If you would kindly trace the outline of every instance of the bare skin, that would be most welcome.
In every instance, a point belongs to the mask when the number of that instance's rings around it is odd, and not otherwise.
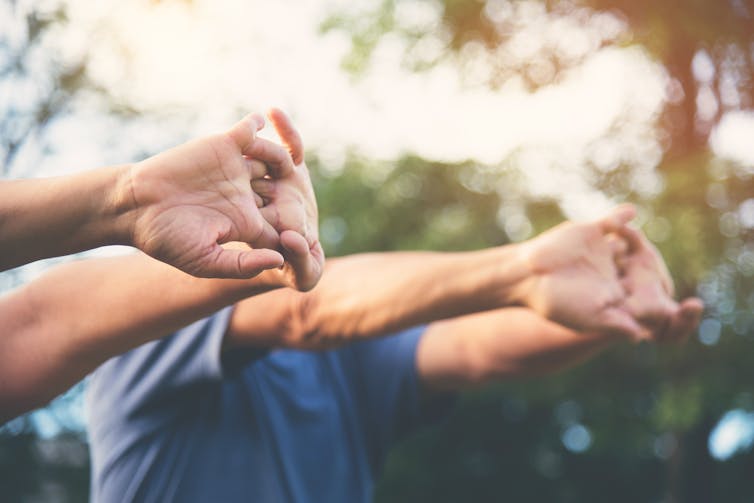
[[[561,226],[527,243],[464,253],[407,252],[366,254],[330,260],[322,281],[308,293],[280,287],[297,285],[288,278],[296,272],[290,264],[306,261],[307,248],[299,258],[286,263],[289,270],[273,269],[248,280],[218,280],[194,278],[142,255],[85,261],[61,266],[0,299],[0,325],[8,328],[0,340],[0,418],[6,419],[47,401],[109,358],[138,345],[161,337],[228,305],[236,305],[225,340],[225,350],[248,346],[324,349],[364,338],[381,336],[412,325],[447,320],[427,332],[427,341],[420,348],[428,357],[421,365],[441,383],[458,382],[460,370],[474,383],[481,376],[498,376],[503,364],[497,357],[484,360],[463,355],[515,355],[507,344],[518,339],[538,354],[573,344],[574,351],[567,351],[576,361],[581,349],[590,354],[606,341],[625,340],[641,334],[641,322],[655,300],[639,292],[655,289],[653,283],[666,281],[663,276],[648,269],[633,279],[639,287],[631,309],[640,331],[624,330],[610,318],[589,317],[604,309],[605,305],[574,301],[563,284],[572,278],[577,288],[596,288],[607,280],[603,275],[584,267],[585,254],[599,250],[614,258],[616,247],[586,246],[582,235],[599,241],[607,238],[602,220],[593,223]],[[679,305],[670,299],[669,321],[663,326],[675,327],[675,338],[683,338],[697,322],[701,307],[689,301]],[[571,251],[572,263],[559,257],[551,267],[534,269],[529,266],[549,251],[560,253],[565,244],[582,246],[581,253]],[[510,323],[489,314],[511,305],[528,306],[530,315],[516,315],[523,325]],[[539,334],[549,327],[569,336],[530,341],[524,334]],[[567,327],[544,318],[555,313],[562,320],[573,320],[576,326]],[[516,325],[521,329],[519,339],[507,336]],[[467,348],[461,352],[442,349],[459,344]],[[428,337],[436,330],[455,337]],[[450,354],[455,355],[453,362],[437,360]],[[479,361],[488,362],[492,367],[477,367]],[[584,233],[583,224],[598,230]],[[626,281],[617,274],[610,281]],[[619,303],[608,308],[628,308]]]
[[[324,270],[324,252],[319,241],[318,230],[318,209],[308,170],[304,160],[304,147],[301,137],[288,117],[278,109],[273,109],[267,114],[270,120],[291,157],[294,166],[290,173],[285,177],[268,176],[253,178],[252,187],[255,193],[259,195],[263,203],[260,211],[263,216],[280,234],[280,245],[286,260],[299,260],[292,266],[296,273],[288,278],[296,290],[307,291],[316,285]]]
[[[0,254],[0,269],[7,269],[38,259],[75,252],[108,244],[133,245],[153,257],[192,275],[203,277],[250,278],[264,270],[282,266],[284,258],[277,250],[281,245],[280,232],[287,233],[282,244],[297,247],[300,239],[316,239],[316,204],[308,176],[301,160],[295,165],[287,148],[255,136],[265,123],[259,115],[250,115],[226,132],[192,141],[135,164],[104,168],[65,177],[35,180],[0,181],[0,238],[3,244]],[[270,209],[285,203],[282,213],[306,214],[315,217],[304,221],[281,217],[274,227],[263,217],[270,211],[257,208],[258,198],[251,189],[254,160],[264,162],[269,183],[277,189],[268,196]],[[298,276],[302,288],[311,288],[319,278],[317,268],[308,263],[309,274]],[[286,138],[298,135],[282,112],[276,111],[274,124],[285,129]],[[251,249],[227,248],[221,245],[236,241],[248,243]],[[279,203],[276,199],[277,192],[297,196]],[[314,263],[321,265],[323,258],[320,248]],[[297,204],[306,205],[307,209],[293,207]]]
[[[492,382],[536,376],[560,371],[581,363],[613,345],[630,339],[609,333],[590,333],[578,332],[544,318],[532,310],[521,308],[506,308],[440,321],[429,325],[418,346],[416,359],[417,369],[424,389],[429,392],[454,391],[481,386]],[[670,340],[680,343],[696,330],[702,313],[702,307],[698,300],[692,303],[690,299],[673,312],[668,323],[672,326],[672,338],[660,331],[648,331],[647,340],[656,342]]]
[[[634,212],[632,207],[618,207],[603,218],[591,222],[562,224],[524,243],[465,253],[408,252],[368,254],[340,258],[330,265],[320,284],[306,295],[286,291],[272,292],[260,298],[248,299],[238,304],[229,339],[230,343],[247,344],[246,337],[269,344],[284,338],[286,345],[307,349],[316,349],[339,344],[343,341],[381,335],[421,323],[514,305],[528,307],[539,315],[579,332],[608,334],[638,341],[656,332],[651,319],[659,300],[668,308],[662,313],[666,321],[676,319],[682,308],[662,287],[669,279],[661,259],[654,249],[636,249],[636,253],[649,254],[649,267],[623,270],[618,263],[647,261],[647,255],[634,257],[629,246],[617,233],[631,233],[628,223]],[[690,299],[688,309],[701,309],[701,301]],[[632,295],[624,287],[629,281],[639,286]],[[259,320],[255,312],[266,312],[265,320]],[[644,292],[658,292],[649,296]]]

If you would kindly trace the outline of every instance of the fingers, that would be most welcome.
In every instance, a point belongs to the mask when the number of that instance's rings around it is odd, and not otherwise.
[[[629,247],[626,241],[616,234],[609,234],[606,238],[607,244],[612,254],[614,260],[619,270],[623,271],[623,265],[624,259]]]
[[[250,114],[233,126],[228,133],[231,138],[244,156],[264,162],[269,169],[269,174],[274,177],[279,178],[290,175],[293,171],[295,166],[288,151],[283,147],[265,139],[258,138],[256,133],[264,127],[265,121],[259,114]]]
[[[674,297],[674,285],[672,279],[665,263],[662,257],[656,248],[640,230],[625,226],[617,233],[626,240],[629,246],[629,253],[627,258],[629,261],[636,260],[640,263],[644,263],[651,267],[652,271],[660,282],[664,290],[670,297]]]
[[[274,199],[275,194],[276,190],[276,182],[272,180],[266,179],[255,179],[257,180],[252,180],[251,185],[253,191],[260,196],[265,199]]]
[[[273,226],[260,215],[262,222],[261,231],[255,235],[241,236],[237,239],[250,244],[254,248],[258,248],[277,249],[280,243],[280,236]]]
[[[700,322],[704,308],[703,302],[697,298],[690,298],[682,301],[676,314],[671,320],[667,335],[667,340],[672,341],[680,341],[685,339],[696,330]]]
[[[624,204],[613,209],[607,216],[597,221],[597,222],[604,234],[613,233],[619,233],[625,228],[626,224],[632,220],[636,215],[636,210],[634,206],[629,204]]]
[[[246,158],[246,161],[251,174],[251,180],[261,179],[268,175],[268,170],[267,165],[260,161],[255,159]]]
[[[264,127],[265,123],[264,119],[260,114],[253,113],[246,116],[232,127],[228,133],[243,154],[255,143],[256,137],[256,133]]]
[[[249,204],[245,206],[246,214],[243,221],[238,221],[226,232],[220,233],[217,238],[217,242],[221,245],[232,242],[241,242],[246,243],[257,249],[263,248],[275,250],[279,247],[280,242],[278,233],[272,225],[266,221],[260,212],[261,209],[254,205]]]
[[[689,298],[678,304],[669,299],[665,306],[659,307],[651,312],[640,315],[631,312],[629,307],[628,312],[641,323],[643,334],[637,340],[652,340],[656,342],[678,342],[684,340],[696,330],[700,322],[704,307],[702,301],[697,298]]]
[[[646,242],[642,233],[638,230],[623,224],[615,233],[624,239],[630,252],[633,253],[640,251],[644,246]]]
[[[603,312],[600,320],[604,330],[629,339],[633,341],[639,341],[649,339],[652,335],[646,328],[641,326],[627,311],[619,307],[609,307]]]
[[[247,279],[256,276],[265,270],[277,268],[283,266],[283,256],[276,251],[267,249],[244,250],[236,249],[226,249],[217,245],[214,256],[202,271],[202,276],[207,277],[238,279]]]
[[[296,288],[301,291],[307,291],[312,289],[316,285],[320,278],[323,270],[324,260],[324,254],[318,241],[311,248],[304,237],[296,232],[292,231],[283,231],[280,236],[281,245],[284,251],[285,258],[291,266],[295,274]]]
[[[662,295],[653,295],[647,299],[641,298],[641,292],[631,296],[626,300],[625,305],[629,313],[644,326],[652,330],[655,334],[662,335],[668,327],[671,319],[679,312],[679,305],[669,297]]]
[[[267,166],[269,175],[275,178],[282,178],[291,175],[294,171],[295,166],[290,154],[285,148],[271,141],[262,138],[258,138],[254,141],[241,153],[251,158],[264,162]]]
[[[642,232],[636,231],[642,244],[643,248],[652,261],[656,273],[660,280],[665,291],[670,297],[674,297],[675,293],[675,288],[672,278],[663,258],[657,249]]]
[[[253,189],[253,184],[255,180],[263,180],[268,173],[266,165],[259,161],[251,159],[246,159],[251,173],[252,185],[252,191],[256,207],[261,208],[265,205],[265,201],[263,197],[255,191]]]
[[[268,116],[283,143],[287,147],[295,165],[301,164],[304,160],[303,151],[303,143],[300,135],[287,115],[281,109],[273,108],[268,111]]]
[[[273,228],[278,229],[280,225],[280,213],[276,205],[268,205],[260,208],[260,212],[265,220],[270,224]],[[293,230],[292,228],[288,230]]]

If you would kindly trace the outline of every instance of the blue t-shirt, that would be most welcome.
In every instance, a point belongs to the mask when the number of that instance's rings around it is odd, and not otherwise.
[[[232,312],[229,308],[161,340],[152,342],[105,363],[94,375],[89,386],[88,402],[92,456],[92,502],[155,502],[212,502],[363,502],[372,500],[373,485],[393,440],[422,422],[414,352],[423,329],[417,328],[388,337],[356,343],[326,352],[275,350],[269,352],[235,351],[222,355],[221,344]]]

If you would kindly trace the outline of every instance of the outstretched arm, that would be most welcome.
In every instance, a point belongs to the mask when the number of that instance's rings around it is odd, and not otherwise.
[[[237,306],[227,339],[228,344],[284,345],[316,349],[362,338],[383,335],[417,324],[515,305],[527,306],[546,318],[578,331],[612,334],[639,339],[646,331],[639,321],[647,307],[645,302],[637,302],[630,312],[626,304],[628,297],[615,259],[625,254],[628,246],[623,240],[615,239],[615,233],[623,230],[633,215],[633,208],[621,207],[599,220],[587,223],[565,223],[527,242],[472,252],[454,253],[408,252],[366,254],[331,260],[320,284],[309,293],[282,291],[243,301]],[[671,316],[679,307],[669,298],[664,316]],[[661,281],[648,273],[640,281]]]
[[[203,279],[190,276],[142,254],[132,256],[81,261],[57,267],[34,281],[0,299],[0,423],[27,410],[41,405],[72,385],[109,358],[149,341],[162,337],[241,299],[287,285],[288,274],[278,269],[267,271],[250,280]]]
[[[419,342],[416,359],[417,370],[424,388],[429,392],[438,391],[458,390],[502,380],[551,373],[583,362],[616,342],[627,339],[616,335],[593,333],[579,333],[545,319],[533,311],[523,308],[510,308],[486,312],[434,323],[429,326]],[[688,303],[674,316],[673,340],[682,340],[694,330],[699,321],[701,306]]]
[[[257,115],[250,115],[228,131],[189,142],[138,163],[94,170],[70,176],[35,180],[0,181],[0,271],[38,259],[80,251],[108,244],[133,245],[158,259],[196,276],[213,277],[250,278],[262,270],[280,266],[284,259],[279,253],[254,250],[226,250],[219,245],[232,241],[248,242],[255,248],[278,248],[279,233],[263,218],[251,187],[253,159],[267,163],[272,180],[299,178],[290,155],[283,147],[255,136],[265,121]]]
[[[324,349],[363,338],[385,335],[403,328],[431,321],[523,302],[524,294],[521,286],[528,276],[528,267],[517,245],[472,252],[452,253],[428,252],[398,252],[362,254],[328,260],[322,280],[312,291],[304,293],[284,289],[237,303],[226,338],[227,346],[244,345],[282,346],[306,349]]]
[[[558,324],[529,309],[517,308],[501,309],[432,323],[422,337],[417,350],[416,363],[418,372],[425,389],[430,392],[462,389],[502,380],[554,372],[580,363],[617,341],[626,340],[652,340],[662,342],[676,342],[684,340],[697,328],[703,311],[701,299],[688,298],[677,304],[673,299],[673,283],[660,255],[643,234],[633,228],[621,227],[619,231],[626,240],[626,248],[619,244],[616,258],[619,266],[624,294],[622,308],[641,327],[639,331],[620,334],[596,331],[578,332]],[[574,302],[585,302],[583,297],[574,297]],[[570,316],[567,310],[560,315],[567,320]]]
[[[269,115],[287,148],[256,137],[265,120],[252,114],[226,132],[193,141],[133,165],[102,169],[67,177],[43,180],[0,182],[0,270],[51,255],[67,253],[106,244],[132,244],[165,263],[156,262],[142,255],[124,258],[86,261],[59,267],[36,281],[0,299],[0,421],[41,404],[77,381],[105,360],[142,343],[159,338],[234,302],[282,286],[305,290],[314,287],[322,272],[324,255],[318,241],[316,202],[303,156],[303,145],[296,130],[284,114],[276,109]],[[264,198],[252,191],[252,182],[264,179],[268,190]],[[198,276],[236,278],[240,281],[201,280],[181,273],[179,269]]]

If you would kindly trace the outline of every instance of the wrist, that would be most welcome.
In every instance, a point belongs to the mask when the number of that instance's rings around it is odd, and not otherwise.
[[[111,216],[110,243],[134,246],[134,229],[138,211],[138,205],[134,194],[133,181],[136,164],[125,164],[111,168],[114,172],[114,179],[107,202],[108,207],[106,211]]]
[[[498,265],[501,297],[503,306],[517,305],[531,307],[536,303],[534,294],[535,286],[540,279],[532,260],[531,248],[527,242],[505,245],[499,248],[498,264],[503,263],[502,267]]]

